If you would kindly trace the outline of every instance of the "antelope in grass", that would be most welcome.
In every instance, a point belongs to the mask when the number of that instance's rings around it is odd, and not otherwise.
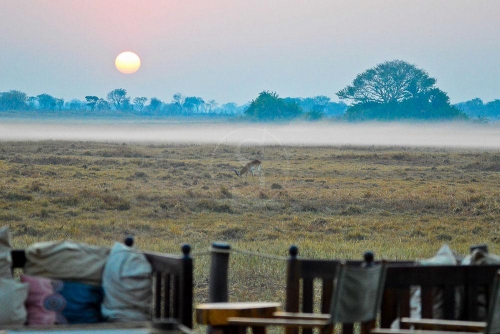
[[[240,171],[233,169],[235,173],[239,176],[241,176],[248,173],[248,171],[251,171],[252,175],[253,176],[254,176],[256,171],[258,171],[260,175],[262,169],[261,165],[261,161],[257,160],[253,160],[245,165]]]

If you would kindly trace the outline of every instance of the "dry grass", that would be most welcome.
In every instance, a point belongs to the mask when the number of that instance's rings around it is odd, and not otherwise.
[[[432,256],[444,242],[461,254],[467,254],[470,244],[487,243],[492,252],[500,253],[500,152],[493,151],[454,150],[390,147],[316,147],[177,145],[152,145],[48,141],[44,142],[0,142],[0,225],[10,225],[15,247],[21,248],[38,241],[69,239],[106,246],[129,235],[135,236],[137,248],[179,254],[181,243],[190,243],[195,255],[196,277],[196,303],[207,299],[209,257],[195,254],[205,252],[213,241],[226,241],[235,249],[285,256],[290,245],[297,244],[303,257],[328,258],[360,258],[363,251],[370,249],[379,257],[391,259],[416,259]],[[281,300],[285,261],[234,254],[231,258],[230,300]],[[233,171],[253,159],[264,161],[262,177],[237,177]]]

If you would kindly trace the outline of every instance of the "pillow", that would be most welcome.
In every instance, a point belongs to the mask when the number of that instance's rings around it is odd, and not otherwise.
[[[29,284],[29,293],[26,302],[28,325],[42,325],[95,323],[101,321],[100,308],[100,303],[102,302],[103,294],[102,288],[75,282],[66,282],[40,277],[35,277],[27,275],[21,275],[21,281]]]
[[[132,248],[120,243],[115,243],[110,253],[104,269],[103,278],[104,299],[101,308],[102,314],[107,320],[114,321],[142,321],[149,320],[152,296],[152,278],[151,280],[152,267],[143,254]]]
[[[27,315],[24,303],[28,295],[28,285],[26,284],[20,283],[10,278],[0,278],[0,327],[6,325],[24,325]]]
[[[12,278],[11,266],[12,264],[11,253],[11,248],[12,248],[10,240],[9,230],[8,226],[3,226],[5,227],[0,228],[0,277]]]
[[[94,246],[67,241],[60,242],[46,242],[36,243],[30,246],[26,250],[26,263],[23,270],[25,274],[33,276],[39,276],[63,280],[67,280],[78,281],[82,283],[96,285],[101,285],[103,269],[109,252],[108,248]]]
[[[457,265],[458,263],[457,259],[454,253],[450,248],[449,246],[445,244],[439,250],[435,256],[431,258],[422,260],[419,263],[423,265]]]
[[[458,261],[456,256],[449,246],[445,244],[439,250],[435,256],[431,258],[419,261],[419,264],[424,265],[457,265]],[[433,288],[433,319],[442,319],[444,315],[443,305],[444,301],[444,291],[439,288]],[[420,287],[411,287],[411,296],[410,300],[411,312],[410,316],[413,318],[421,318],[421,292]],[[463,297],[463,291],[456,289],[455,294],[456,307],[455,310],[455,318],[458,318],[462,312],[462,308],[461,301]]]

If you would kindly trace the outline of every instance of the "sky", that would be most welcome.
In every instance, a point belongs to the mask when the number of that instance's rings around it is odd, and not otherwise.
[[[69,101],[74,98],[83,100],[86,95],[105,97],[113,89],[124,88],[132,98],[141,96],[158,98],[165,102],[171,102],[173,93],[201,97],[206,101],[214,99],[220,104],[234,102],[240,105],[255,99],[263,90],[276,92],[280,97],[307,97],[325,95],[338,102],[335,93],[351,83],[358,74],[385,61],[397,59],[404,60],[426,71],[437,80],[437,87],[448,93],[453,104],[479,97],[485,102],[500,98],[500,1],[496,0],[309,0],[92,0],[0,0],[0,91],[19,90],[33,96],[44,93]],[[134,51],[141,59],[141,68],[134,74],[121,74],[114,66],[115,56],[124,51]]]

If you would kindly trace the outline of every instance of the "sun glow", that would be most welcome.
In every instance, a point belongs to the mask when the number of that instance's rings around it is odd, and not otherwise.
[[[139,58],[137,54],[133,53],[134,52],[126,51],[128,52],[123,52],[118,55],[115,60],[115,65],[118,70],[122,73],[126,74],[130,74],[134,73],[140,68],[141,64],[140,58]]]

